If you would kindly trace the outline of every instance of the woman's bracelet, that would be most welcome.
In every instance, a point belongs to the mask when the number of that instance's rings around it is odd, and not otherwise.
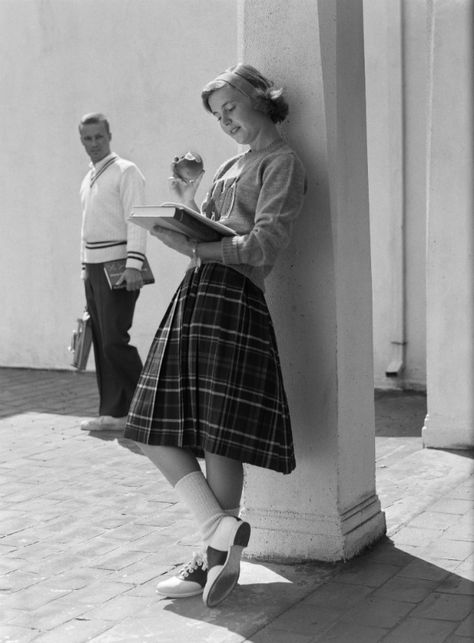
[[[192,256],[194,265],[196,269],[200,267],[202,263],[201,259],[198,254],[198,242],[193,242],[192,249]]]

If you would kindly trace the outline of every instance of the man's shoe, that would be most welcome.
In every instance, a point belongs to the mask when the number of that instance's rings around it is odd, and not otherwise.
[[[156,591],[163,596],[170,598],[182,598],[196,596],[202,594],[207,578],[207,563],[205,554],[199,553],[193,553],[193,559],[182,568],[177,575],[162,581],[157,584]]]
[[[234,588],[238,581],[240,573],[240,561],[243,548],[248,545],[251,529],[249,524],[237,518],[231,516],[222,518],[216,530],[210,540],[207,550],[208,573],[203,595],[203,600],[207,607],[214,607],[221,603],[230,593]]]
[[[105,431],[123,430],[126,426],[127,416],[117,418],[110,416],[100,416],[97,418],[93,418],[83,421],[80,426],[81,430],[94,432]]]

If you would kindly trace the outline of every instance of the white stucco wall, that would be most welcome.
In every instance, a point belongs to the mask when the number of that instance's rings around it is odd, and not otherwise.
[[[426,387],[426,327],[425,258],[426,236],[425,209],[426,189],[426,142],[428,41],[427,36],[427,0],[364,0],[364,14],[369,166],[373,284],[374,369],[375,385],[382,387],[398,386],[420,388]],[[392,265],[392,244],[390,219],[397,207],[398,180],[402,191],[400,204],[404,211],[405,287],[405,307],[403,313],[405,332],[404,366],[399,378],[387,378],[384,374],[393,356],[393,304],[392,281],[396,276],[396,267]],[[398,165],[397,143],[401,144],[401,165]],[[399,142],[397,128],[399,115],[402,120]],[[398,70],[396,48],[399,44],[401,50]],[[400,17],[400,29],[398,33],[396,23],[397,11]],[[397,75],[401,82],[397,88]]]
[[[422,434],[424,446],[447,449],[472,449],[474,445],[474,262],[473,207],[474,148],[472,132],[474,107],[473,86],[474,5],[472,0],[460,0],[455,3],[447,3],[443,0],[435,0],[429,6],[431,55],[430,60],[430,97],[427,218],[427,353],[428,377],[427,414]]]
[[[200,89],[219,72],[236,61],[236,3],[232,0],[128,0],[1,0],[0,5],[0,120],[1,124],[0,169],[2,175],[0,269],[4,279],[0,323],[0,365],[14,367],[68,368],[71,360],[67,347],[76,317],[82,312],[84,300],[79,261],[80,210],[78,192],[80,182],[88,167],[88,159],[78,139],[77,122],[85,112],[102,111],[110,117],[113,151],[136,162],[147,178],[147,199],[150,204],[167,199],[168,167],[174,155],[192,148],[202,153],[209,180],[218,164],[236,151],[201,105]],[[183,273],[185,262],[154,239],[150,239],[148,253],[157,283],[144,289],[137,304],[132,339],[143,357],[171,295]],[[203,196],[207,180],[203,180],[199,196]]]
[[[201,108],[199,94],[203,83],[237,59],[237,0],[44,0],[1,0],[0,5],[0,75],[2,139],[0,166],[3,178],[1,208],[0,267],[9,284],[4,293],[0,323],[0,365],[46,368],[69,368],[70,358],[66,345],[84,302],[79,266],[80,209],[77,189],[89,162],[78,139],[77,122],[84,112],[102,110],[108,114],[112,127],[114,151],[135,161],[147,177],[147,196],[150,203],[166,199],[169,162],[176,153],[192,147],[203,153],[209,178],[219,163],[235,151],[233,144],[222,135],[215,123]],[[424,273],[425,222],[424,217],[425,180],[426,0],[404,1],[405,171],[406,272],[406,358],[403,382],[410,386],[425,386],[425,296]],[[374,304],[374,365],[376,386],[393,385],[384,375],[391,354],[390,231],[390,113],[388,99],[388,7],[391,0],[364,0],[369,164]],[[158,283],[141,291],[131,337],[144,357],[158,322],[181,275],[185,261],[150,238],[148,254]],[[203,195],[207,183],[204,179],[199,195]]]

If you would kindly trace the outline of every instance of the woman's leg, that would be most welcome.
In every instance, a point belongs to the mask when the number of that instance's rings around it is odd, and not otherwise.
[[[206,452],[205,455],[207,484],[214,495],[221,509],[229,513],[239,507],[243,485],[243,467],[241,462],[222,456]],[[154,463],[171,485],[175,487],[183,478],[189,474],[201,471],[198,461],[191,451],[177,447],[155,446],[138,443],[143,453]]]
[[[176,576],[170,577],[158,583],[157,588],[158,593],[168,597],[177,598],[196,596],[203,592],[207,579],[207,560],[204,552],[207,546],[207,542],[225,514],[219,504],[202,473],[198,461],[190,451],[176,447],[151,446],[138,443],[141,450],[155,465],[174,488],[178,496],[184,503],[197,521],[202,538],[205,543],[201,552],[194,554],[192,561],[185,565]]]
[[[177,447],[167,446],[159,446],[137,443],[137,444],[142,451],[161,472],[174,488],[179,480],[190,473],[201,470],[197,460],[191,451]]]
[[[189,594],[189,576],[178,577],[169,583],[165,581],[158,586],[158,591],[167,595],[172,594],[176,597],[198,593],[203,590],[203,598],[206,605],[210,607],[216,606],[230,593],[239,579],[241,550],[247,545],[250,534],[250,526],[234,517],[225,513],[225,509],[233,509],[240,504],[243,481],[242,463],[226,458],[206,453],[206,464],[209,483],[204,477],[197,461],[191,452],[179,448],[140,445],[144,453],[160,470],[195,517],[199,526],[203,540],[207,545],[207,561],[208,571],[199,582],[192,582],[192,587]]]
[[[174,488],[177,494],[194,516],[197,522],[204,542],[208,542],[222,518],[226,514],[202,473],[201,469],[197,460],[190,450],[174,447],[139,444],[143,452],[155,465]]]
[[[208,574],[203,593],[203,599],[205,604],[210,607],[217,606],[228,596],[238,582],[240,571],[240,561],[242,549],[247,546],[250,535],[250,525],[239,520],[235,515],[235,510],[240,506],[243,484],[243,466],[241,462],[236,460],[205,452],[207,482],[213,493],[227,514],[219,523],[208,543],[207,554]]]
[[[206,452],[205,454],[206,470],[206,478],[209,485],[220,505],[225,511],[234,510],[239,507],[243,488],[243,467],[242,462],[222,456]]]

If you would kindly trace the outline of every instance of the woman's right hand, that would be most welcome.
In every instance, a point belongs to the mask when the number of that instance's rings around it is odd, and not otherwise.
[[[195,195],[204,174],[204,169],[195,180],[187,181],[181,178],[174,173],[174,166],[171,165],[172,174],[169,179],[169,187],[170,191],[173,196],[175,201],[196,209],[195,202]]]

